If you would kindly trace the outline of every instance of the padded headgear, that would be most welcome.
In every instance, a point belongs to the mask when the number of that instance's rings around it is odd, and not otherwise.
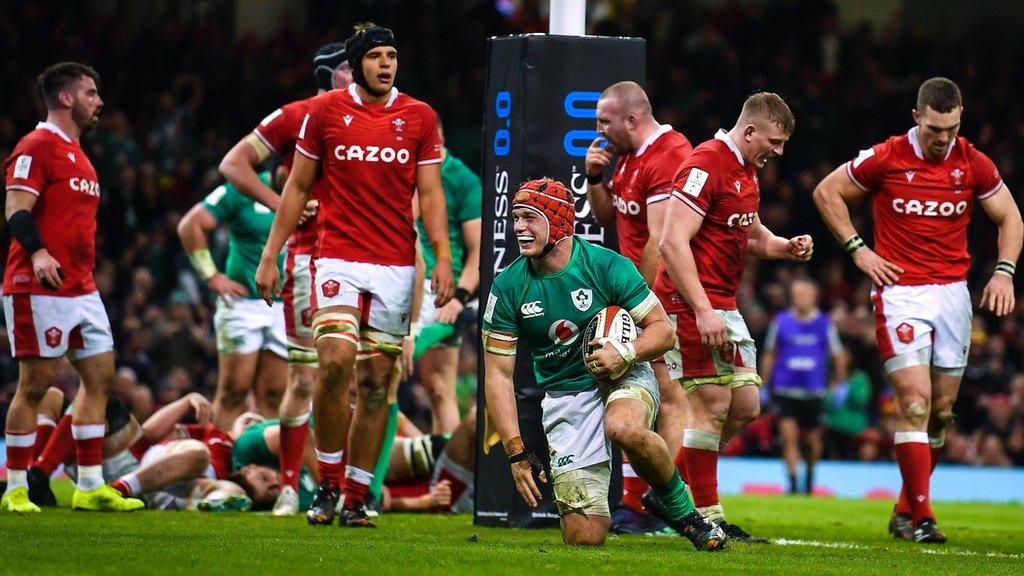
[[[335,88],[334,83],[334,74],[337,68],[348,61],[345,43],[339,42],[334,42],[326,45],[320,48],[316,53],[313,59],[314,75],[317,87],[322,90],[329,91]]]
[[[353,76],[353,81],[365,89],[370,90],[363,72],[362,61],[367,52],[374,48],[382,46],[391,46],[397,48],[397,43],[393,33],[390,29],[374,25],[370,25],[358,31],[345,41],[345,46]]]
[[[521,208],[533,211],[542,216],[548,224],[549,235],[542,255],[546,255],[556,244],[574,235],[575,223],[575,209],[572,193],[559,181],[549,178],[544,178],[528,181],[522,184],[514,197],[512,209]]]

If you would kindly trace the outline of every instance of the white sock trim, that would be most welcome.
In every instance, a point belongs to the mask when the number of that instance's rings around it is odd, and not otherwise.
[[[291,417],[281,416],[280,420],[281,426],[292,427],[299,427],[306,424],[309,420],[311,412],[307,411],[299,416]]]
[[[72,425],[72,435],[75,440],[86,440],[104,437],[105,429],[105,424],[91,424],[87,425]]]
[[[36,439],[36,432],[33,431],[29,433],[21,433],[7,432],[5,435],[5,442],[8,447],[15,448],[30,448],[34,446]]]
[[[77,486],[80,490],[87,491],[95,490],[105,484],[102,472],[102,465],[97,465],[93,466],[78,466],[78,475]]]
[[[344,450],[333,452],[323,452],[319,450],[316,450],[316,456],[318,461],[327,464],[339,464],[343,458]]]
[[[17,488],[28,488],[27,479],[27,470],[8,469],[8,480],[7,493]]]
[[[41,426],[56,427],[57,423],[52,419],[48,416],[41,414],[37,415],[37,426]]]
[[[346,470],[345,475],[346,479],[350,479],[360,484],[369,485],[373,482],[374,474],[371,472],[366,471],[353,466],[346,466]]]
[[[919,443],[928,444],[930,441],[927,432],[923,431],[907,431],[903,432],[895,432],[894,437],[894,444],[915,443]]]
[[[718,452],[721,440],[721,435],[694,429],[687,429],[684,431],[683,446],[687,448],[691,448],[707,450]]]

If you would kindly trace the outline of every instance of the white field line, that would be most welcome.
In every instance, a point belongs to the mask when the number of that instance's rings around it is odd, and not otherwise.
[[[775,545],[788,546],[797,546],[818,547],[838,549],[860,550],[879,549],[872,547],[848,542],[826,541],[809,540],[778,538],[772,541]],[[1017,559],[1024,559],[1024,554],[1020,554],[997,552],[982,552],[956,549],[952,548],[922,548],[918,550],[921,554],[979,557]]]

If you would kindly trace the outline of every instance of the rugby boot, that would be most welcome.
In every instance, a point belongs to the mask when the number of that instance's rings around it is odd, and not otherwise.
[[[892,512],[888,526],[889,533],[895,538],[909,541],[913,541],[914,526],[913,528],[912,518],[910,514]]]
[[[19,487],[6,492],[0,498],[0,510],[21,514],[39,513],[41,511],[39,507],[30,500],[27,487]]]
[[[105,484],[93,490],[87,491],[76,488],[73,494],[71,503],[74,510],[91,511],[108,511],[129,512],[144,509],[146,504],[141,500],[136,498],[126,498],[117,490],[109,485]]]
[[[325,479],[319,485],[314,495],[314,499],[306,513],[307,522],[311,525],[328,525],[332,524],[337,512],[340,496],[340,488],[336,486],[331,487]]]
[[[277,517],[292,516],[298,513],[298,495],[295,489],[288,485],[282,488],[280,493],[274,504],[271,514]]]
[[[658,497],[652,490],[648,490],[642,498],[643,505],[650,513],[658,517],[679,534],[691,541],[695,548],[702,551],[718,551],[725,548],[728,536],[722,528],[707,519],[695,510],[678,520],[673,520],[668,517],[667,512]]]
[[[50,485],[50,477],[39,469],[35,468],[30,468],[27,472],[28,492],[30,500],[42,507],[57,507],[56,499]]]
[[[365,502],[357,501],[350,504],[346,502],[342,508],[339,515],[339,527],[376,528],[376,525],[367,513]]]
[[[929,518],[925,518],[914,528],[912,537],[914,542],[923,543],[929,543],[942,544],[946,543],[947,539],[946,535],[939,529],[935,521]]]

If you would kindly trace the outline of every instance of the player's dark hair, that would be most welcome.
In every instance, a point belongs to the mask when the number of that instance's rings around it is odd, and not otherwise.
[[[918,92],[916,108],[919,113],[923,113],[926,106],[940,113],[947,113],[954,109],[962,106],[962,98],[960,90],[956,83],[946,77],[933,77],[922,83]]]
[[[38,81],[45,103],[50,110],[59,106],[58,95],[61,91],[67,90],[70,85],[85,76],[91,77],[98,85],[101,79],[97,71],[90,66],[75,62],[62,62],[51,65],[38,76]]]
[[[744,103],[740,117],[742,123],[749,123],[752,119],[757,118],[779,125],[787,136],[791,135],[795,129],[795,117],[787,104],[778,94],[769,92],[758,92],[748,97]]]
[[[270,510],[275,502],[275,498],[271,498],[268,493],[259,494],[254,486],[250,483],[241,469],[231,473],[226,479],[234,483],[243,489],[252,502],[252,511]]]

